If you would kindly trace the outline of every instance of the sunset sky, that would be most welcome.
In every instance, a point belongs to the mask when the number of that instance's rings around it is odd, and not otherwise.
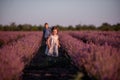
[[[65,26],[72,25],[74,26],[78,24],[84,24],[88,25],[92,24],[98,26],[102,24],[103,22],[107,22],[111,24],[115,24],[119,22],[120,24],[120,0],[0,0],[0,24],[6,25],[4,24],[11,24],[9,23],[14,22],[17,24],[25,24],[40,25],[40,24],[42,25],[46,22],[48,22],[50,26],[58,24],[61,25]]]

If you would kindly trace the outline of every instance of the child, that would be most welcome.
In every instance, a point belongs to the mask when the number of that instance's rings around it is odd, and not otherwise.
[[[45,54],[49,56],[53,56],[58,57],[59,53],[58,55],[58,47],[60,47],[58,37],[59,39],[58,32],[58,28],[56,27],[52,27],[52,32],[48,39],[47,40],[46,45],[47,43],[47,45],[46,49]]]
[[[47,38],[50,36],[51,31],[49,27],[48,23],[46,23],[44,24],[43,35],[43,39],[46,43]]]

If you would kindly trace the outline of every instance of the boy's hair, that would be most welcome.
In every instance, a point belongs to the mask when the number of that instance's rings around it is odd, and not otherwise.
[[[48,25],[48,23],[45,23],[44,26]]]
[[[54,29],[56,29],[58,33],[58,27],[57,26],[53,26],[51,30],[53,32]]]

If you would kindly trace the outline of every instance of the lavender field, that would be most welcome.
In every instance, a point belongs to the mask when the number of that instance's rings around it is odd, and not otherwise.
[[[89,76],[93,76],[96,78],[94,79],[103,80],[120,80],[120,76],[119,78],[120,72],[120,32],[107,32],[87,31],[83,31],[79,32],[69,31],[71,32],[66,32],[60,33],[60,38],[62,46],[66,50],[68,54],[72,59],[75,65],[80,68],[83,67],[87,72]]]
[[[70,58],[72,60],[71,63],[71,64],[75,65],[80,71],[81,69],[86,72],[87,72],[87,74],[90,78],[94,78],[92,80],[96,79],[99,80],[120,80],[120,75],[119,77],[120,71],[120,32],[108,31],[109,32],[103,31],[64,31],[62,32],[63,31],[59,32],[60,42],[62,50],[64,50]],[[38,51],[40,46],[42,46],[42,32],[38,31],[38,32],[33,31],[29,32],[8,32],[1,31],[0,34],[0,79],[3,80],[19,80],[20,76],[23,72],[23,70],[28,63],[32,60]],[[76,80],[86,80],[81,78],[85,76],[86,75],[83,75],[79,78],[73,78]],[[69,79],[64,79],[67,80]]]
[[[19,76],[24,68],[24,67],[30,60],[34,55],[38,49],[41,43],[42,35],[42,33],[40,32],[0,32],[0,39],[1,43],[3,43],[0,48],[0,80],[9,80],[18,79]]]

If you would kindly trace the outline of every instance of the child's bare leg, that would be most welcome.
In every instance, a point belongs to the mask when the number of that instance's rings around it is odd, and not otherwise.
[[[56,55],[54,56],[58,57],[59,55],[58,50],[58,46],[56,44],[55,49],[55,51]]]

